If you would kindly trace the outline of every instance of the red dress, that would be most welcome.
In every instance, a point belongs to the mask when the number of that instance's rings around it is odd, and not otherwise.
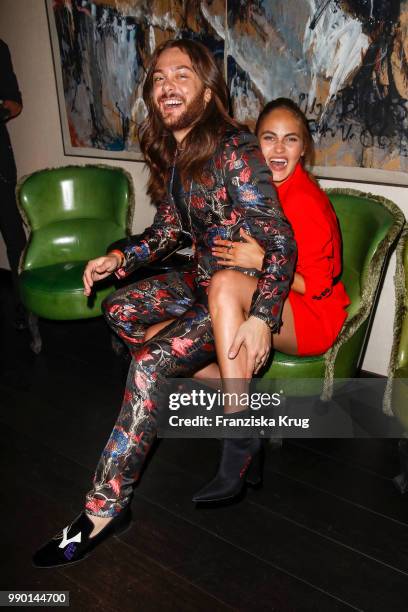
[[[299,355],[316,355],[325,352],[334,342],[347,316],[345,309],[350,303],[343,283],[337,280],[342,271],[341,250],[341,237],[336,216],[328,197],[310,178],[299,162],[292,176],[278,187],[278,194],[284,211],[293,229],[298,248],[298,255],[296,270],[304,278],[306,291],[304,295],[290,289],[289,298],[293,313]]]

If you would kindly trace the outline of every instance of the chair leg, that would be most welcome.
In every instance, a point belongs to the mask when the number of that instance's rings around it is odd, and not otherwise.
[[[398,449],[399,451],[400,464],[402,472],[393,478],[393,483],[397,489],[401,494],[405,494],[408,490],[408,440],[404,438],[399,441]]]
[[[30,346],[31,350],[36,354],[40,354],[42,347],[42,341],[39,329],[38,319],[39,320],[38,316],[31,312],[28,312],[28,326],[31,336],[32,342],[31,340]]]

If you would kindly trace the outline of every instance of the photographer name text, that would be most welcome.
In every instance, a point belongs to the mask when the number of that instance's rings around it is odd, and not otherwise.
[[[285,415],[281,415],[277,418],[250,415],[249,417],[233,417],[226,415],[217,415],[213,417],[200,415],[193,417],[181,417],[177,415],[171,415],[169,418],[169,425],[172,427],[202,427],[206,428],[219,427],[245,427],[284,428],[295,427],[297,428],[308,429],[310,425],[310,418],[295,418]]]

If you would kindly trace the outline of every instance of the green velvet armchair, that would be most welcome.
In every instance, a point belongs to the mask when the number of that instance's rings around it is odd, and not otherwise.
[[[342,278],[351,301],[348,311],[348,317],[333,347],[320,356],[306,357],[289,356],[275,351],[271,367],[264,374],[263,379],[279,379],[279,386],[289,395],[321,395],[321,400],[329,400],[332,396],[334,379],[352,378],[356,375],[360,366],[376,304],[389,256],[405,222],[404,216],[400,209],[391,201],[381,197],[349,189],[331,189],[327,192],[337,214],[343,238],[343,267]]]
[[[23,303],[31,314],[30,327],[33,337],[32,349],[38,353],[42,347],[36,320],[38,316],[56,320],[80,319],[101,316],[101,301],[114,290],[112,282],[98,284],[92,298],[85,297],[83,293],[82,274],[87,261],[104,253],[110,243],[126,235],[129,211],[133,211],[133,195],[131,179],[122,169],[108,166],[69,166],[54,169],[38,171],[19,181],[18,200],[24,218],[30,230],[29,242],[22,259],[20,274],[20,289]]]

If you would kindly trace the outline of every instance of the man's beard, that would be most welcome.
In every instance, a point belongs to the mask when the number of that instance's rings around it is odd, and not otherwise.
[[[160,111],[158,113],[165,127],[174,132],[175,131],[183,130],[190,127],[199,121],[205,109],[206,105],[204,99],[204,86],[188,105],[183,113],[178,117],[173,120],[171,117],[163,117]]]

